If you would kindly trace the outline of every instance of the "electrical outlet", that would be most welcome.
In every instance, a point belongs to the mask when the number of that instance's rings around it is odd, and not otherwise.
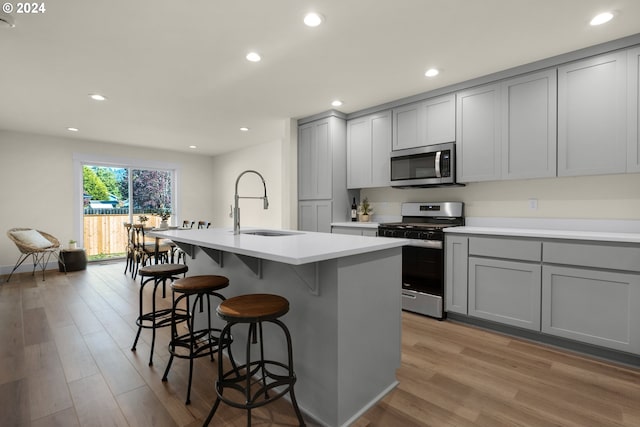
[[[538,200],[535,198],[531,198],[527,201],[529,201],[529,209],[532,210],[537,210],[538,208]]]

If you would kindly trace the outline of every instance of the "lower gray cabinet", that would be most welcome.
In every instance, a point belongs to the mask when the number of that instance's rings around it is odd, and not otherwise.
[[[468,314],[467,298],[468,296],[468,238],[464,236],[446,235],[445,242],[445,311],[463,314]]]
[[[377,228],[348,227],[346,226],[332,226],[331,232],[334,234],[338,234],[353,235],[362,236],[377,237]]]
[[[331,233],[332,211],[332,202],[329,200],[324,200],[322,201],[305,201],[299,202],[298,222],[299,226],[299,230],[306,231]]]
[[[469,257],[468,308],[468,315],[501,323],[537,331],[540,331],[540,321],[541,265],[532,263],[473,257]]]
[[[640,354],[640,275],[617,272],[559,266],[545,266],[543,267],[542,284],[542,332],[631,353]]]

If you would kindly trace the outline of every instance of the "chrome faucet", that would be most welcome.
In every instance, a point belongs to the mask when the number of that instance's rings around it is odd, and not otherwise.
[[[234,235],[240,234],[240,220],[239,199],[263,199],[263,209],[268,209],[269,204],[267,196],[266,185],[265,181],[262,175],[258,172],[254,170],[246,170],[237,177],[235,185],[234,207],[233,212],[234,232],[233,230]],[[240,197],[238,194],[238,184],[242,176],[247,173],[253,173],[259,176],[262,181],[264,188],[264,196],[244,197]]]

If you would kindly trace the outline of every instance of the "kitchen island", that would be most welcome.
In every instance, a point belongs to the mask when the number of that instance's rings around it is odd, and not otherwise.
[[[179,230],[155,231],[149,235],[170,239],[188,254],[189,275],[218,274],[228,276],[231,285],[224,291],[225,297],[258,292],[282,295],[290,301],[290,311],[282,319],[290,330],[293,341],[294,366],[297,377],[295,391],[301,410],[325,426],[347,426],[398,384],[394,371],[400,366],[401,348],[401,281],[402,247],[407,240],[279,230],[245,230],[237,236],[229,229]],[[266,337],[267,352],[284,358],[285,347],[276,334],[271,341]],[[234,333],[235,346],[245,342],[239,331]],[[233,355],[244,354],[239,347]]]

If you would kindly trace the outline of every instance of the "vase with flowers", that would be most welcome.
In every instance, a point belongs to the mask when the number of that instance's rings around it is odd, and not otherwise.
[[[367,198],[365,197],[360,204],[358,208],[359,220],[359,221],[363,222],[367,222],[370,220],[370,216],[373,212],[373,209]]]
[[[159,209],[154,213],[159,217],[160,217],[161,221],[159,225],[159,228],[166,229],[168,228],[168,221],[171,215],[171,210],[163,207]]]

